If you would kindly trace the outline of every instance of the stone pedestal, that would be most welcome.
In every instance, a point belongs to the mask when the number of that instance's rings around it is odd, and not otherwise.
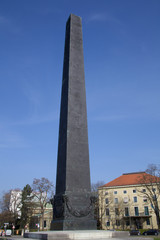
[[[102,240],[106,239],[109,240],[116,237],[116,240],[121,240],[127,237],[128,237],[128,232],[124,231],[126,232],[107,231],[101,230],[90,230],[92,231],[86,230],[88,231],[53,231],[43,232],[29,233],[25,233],[24,237],[27,238],[37,239],[48,240],[93,240]]]

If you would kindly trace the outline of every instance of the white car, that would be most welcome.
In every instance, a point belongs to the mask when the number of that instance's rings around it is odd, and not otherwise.
[[[5,236],[11,236],[12,232],[12,230],[8,229],[5,231]]]

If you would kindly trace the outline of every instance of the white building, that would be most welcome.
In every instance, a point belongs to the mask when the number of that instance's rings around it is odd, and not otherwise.
[[[10,197],[10,204],[9,208],[11,212],[12,211],[15,215],[16,213],[19,219],[21,216],[21,209],[20,211],[21,207],[22,191],[20,190],[11,190]]]

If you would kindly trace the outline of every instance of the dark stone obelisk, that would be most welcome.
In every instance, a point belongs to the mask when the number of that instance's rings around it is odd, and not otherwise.
[[[55,230],[77,230],[96,229],[96,221],[94,220],[93,209],[94,201],[91,196],[90,175],[89,159],[88,138],[86,102],[84,67],[83,51],[82,28],[81,18],[72,14],[71,14],[66,24],[65,49],[64,54],[63,77],[62,84],[61,103],[58,150],[57,170],[56,189],[56,194],[54,198],[53,219],[51,228]]]

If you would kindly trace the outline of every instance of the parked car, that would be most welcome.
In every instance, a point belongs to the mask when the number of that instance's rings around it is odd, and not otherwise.
[[[138,230],[131,230],[129,233],[130,237],[132,235],[140,235],[140,231]]]
[[[145,231],[144,230],[143,235],[158,235],[159,233],[159,231],[155,229],[151,229],[149,230]]]
[[[11,236],[12,232],[12,230],[8,229],[5,231],[5,236]]]
[[[2,229],[0,229],[0,236],[4,236],[5,235],[5,231]]]

